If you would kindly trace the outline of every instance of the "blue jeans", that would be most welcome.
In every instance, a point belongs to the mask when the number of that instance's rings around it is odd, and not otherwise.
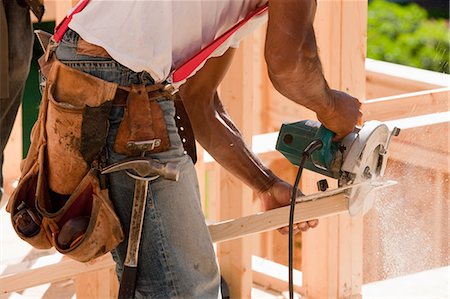
[[[202,211],[195,168],[189,156],[185,154],[174,120],[175,112],[173,101],[164,99],[158,102],[163,111],[171,143],[171,149],[163,153],[151,154],[150,156],[163,162],[172,161],[179,162],[181,166],[180,179],[176,182],[158,178],[150,183],[147,201],[152,201],[154,205],[147,205],[144,217],[144,222],[139,254],[136,298],[218,298],[220,277],[212,244]],[[108,58],[104,58],[78,55],[76,49],[79,36],[70,29],[65,35],[56,51],[57,58],[68,66],[111,82],[126,86],[133,84],[141,84],[150,85],[154,83],[151,77],[146,72],[136,73]],[[117,273],[120,278],[125,257],[135,181],[123,171],[109,175],[110,195],[127,237],[112,253],[117,266]],[[124,111],[123,107],[113,107],[110,116],[110,127],[107,143],[109,165],[127,157],[113,152],[113,146],[119,125],[122,119]]]

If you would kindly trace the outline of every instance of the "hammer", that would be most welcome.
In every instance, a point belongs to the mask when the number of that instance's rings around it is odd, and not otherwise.
[[[141,237],[143,221],[149,182],[161,176],[170,180],[177,181],[179,176],[179,164],[172,162],[162,163],[154,159],[143,157],[138,158],[129,158],[113,164],[103,169],[101,173],[106,174],[123,170],[131,177],[135,180],[135,186],[132,211],[127,250],[124,266],[121,279],[118,298],[123,299],[134,298],[136,283],[138,258],[139,246]]]

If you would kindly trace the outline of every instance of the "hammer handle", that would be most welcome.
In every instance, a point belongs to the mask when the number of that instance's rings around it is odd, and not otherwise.
[[[122,275],[118,297],[120,299],[133,299],[135,294],[135,290],[137,273],[137,267],[133,267],[125,265],[123,270]]]
[[[129,235],[127,251],[120,283],[119,294],[118,299],[125,299],[134,298],[137,274],[139,246],[140,242],[147,196],[148,190],[148,181],[136,180],[135,183],[135,187]]]

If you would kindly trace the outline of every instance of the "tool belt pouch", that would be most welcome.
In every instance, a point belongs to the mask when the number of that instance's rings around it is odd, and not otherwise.
[[[83,179],[71,196],[59,210],[53,213],[52,201],[44,182],[40,183],[38,187],[44,187],[38,191],[37,202],[37,208],[42,214],[47,221],[45,228],[51,240],[51,242],[59,252],[81,262],[86,262],[105,254],[113,249],[122,241],[124,237],[120,222],[109,199],[107,190],[100,188],[99,181],[94,170],[90,170]]]
[[[111,103],[118,85],[110,83],[70,68],[55,60],[49,73],[37,121],[33,127],[29,152],[21,167],[22,174],[18,186],[11,197],[7,208],[10,212],[14,228],[20,237],[36,248],[49,248],[53,246],[59,251],[79,261],[84,262],[106,253],[117,246],[124,239],[120,222],[112,207],[107,190],[100,189],[98,177],[92,168],[105,143],[108,127],[107,116],[109,111],[105,108]],[[87,131],[84,116],[94,113],[91,111],[99,111],[97,117],[87,117],[98,120],[93,134],[84,137],[82,132]],[[83,150],[91,141],[94,146],[87,150]]]
[[[125,110],[123,119],[119,127],[114,146],[115,152],[129,156],[140,156],[143,152],[152,153],[164,152],[170,149],[170,142],[163,113],[156,99],[163,97],[162,94],[156,90],[150,93],[144,85],[132,85],[127,97]],[[157,96],[149,98],[154,92]]]

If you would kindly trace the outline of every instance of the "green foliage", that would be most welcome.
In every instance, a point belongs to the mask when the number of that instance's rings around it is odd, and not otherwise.
[[[416,4],[411,4],[404,6],[382,0],[374,0],[369,4],[368,23],[368,57],[370,58],[422,68],[440,72],[450,73],[449,61],[450,37],[450,31],[444,19],[436,20],[428,19],[427,11]]]

